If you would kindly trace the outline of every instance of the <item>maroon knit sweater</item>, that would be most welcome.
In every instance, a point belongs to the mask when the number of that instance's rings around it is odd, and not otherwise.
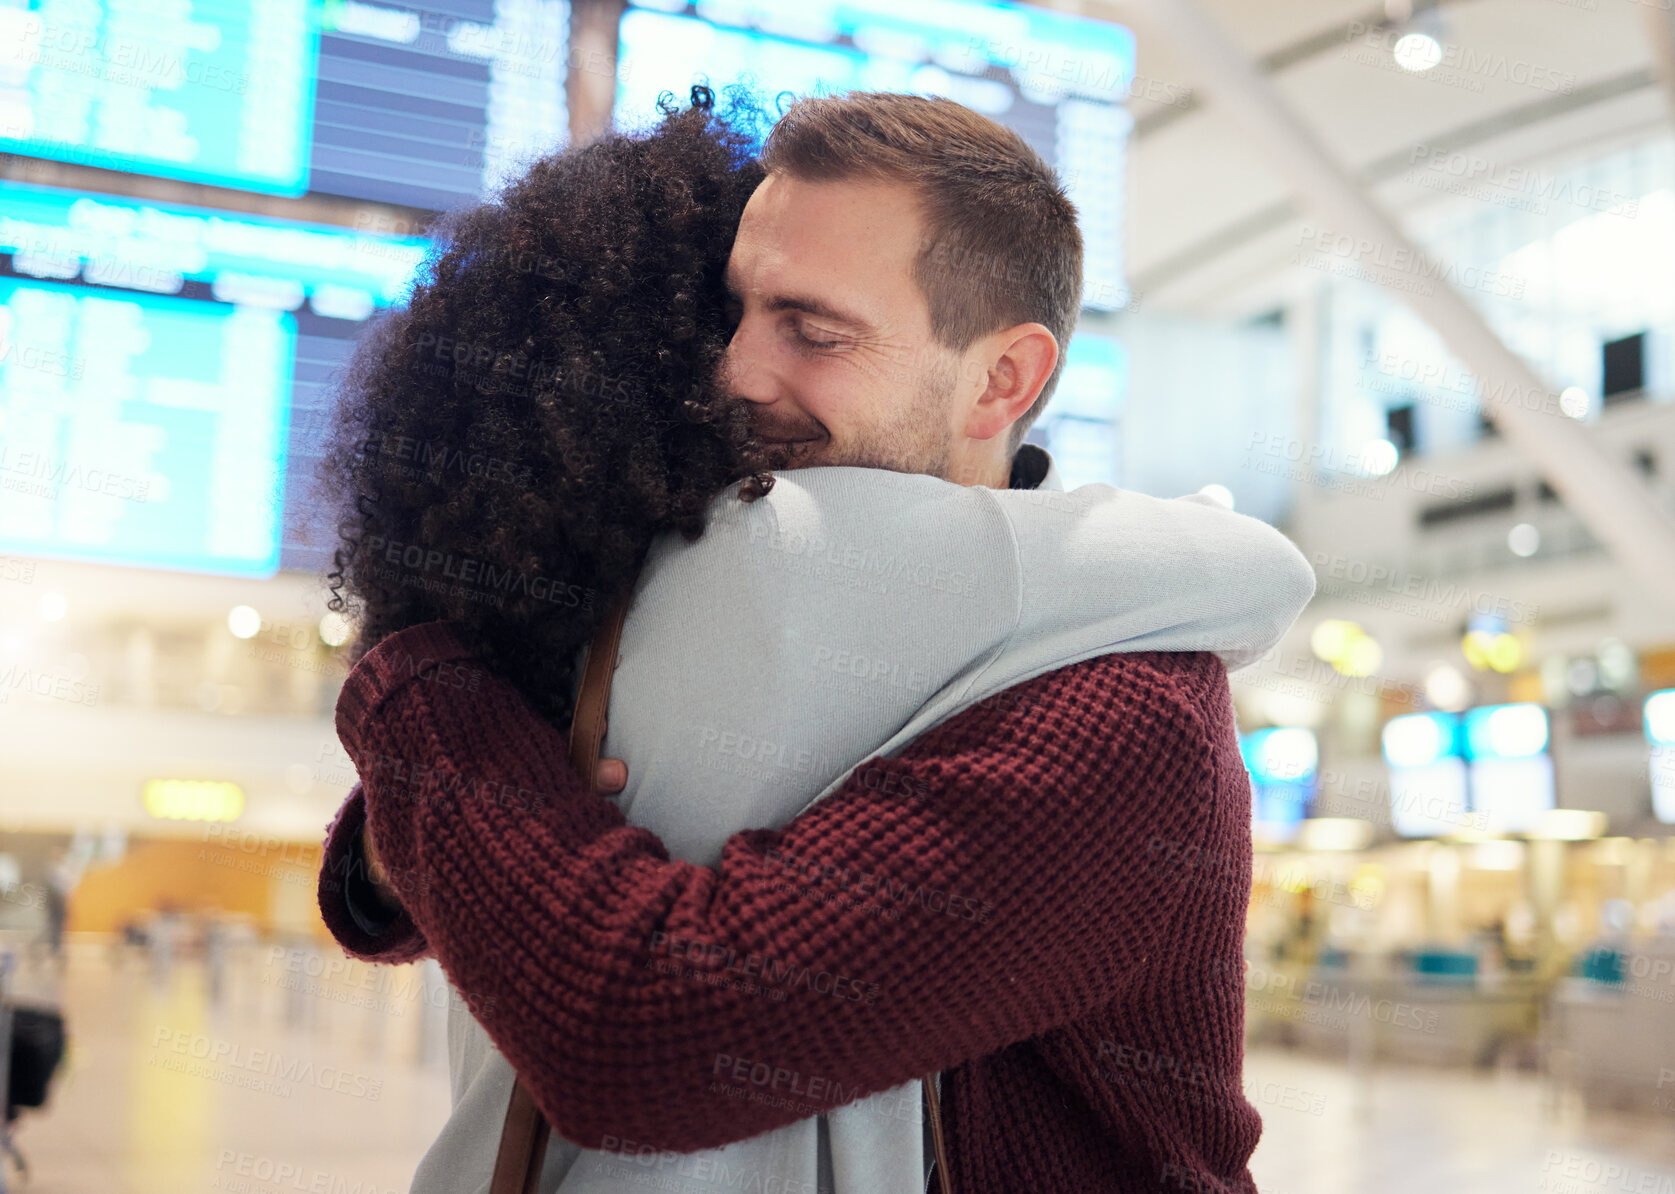
[[[595,1150],[624,1140],[687,1153],[740,1140],[940,1070],[952,1185],[961,1194],[1108,1194],[1130,1191],[1255,1192],[1247,1166],[1261,1123],[1241,1087],[1244,913],[1250,881],[1249,798],[1223,665],[1212,654],[1111,654],[1030,680],[928,731],[895,759],[875,759],[789,825],[734,834],[717,869],[671,860],[659,839],[584,785],[567,764],[566,738],[464,649],[445,622],[430,622],[392,635],[366,654],[347,679],[336,708],[337,730],[362,779],[330,827],[320,892],[325,921],[351,955],[400,962],[432,952],[561,1136]],[[389,933],[370,938],[347,913],[340,878],[364,816],[407,907]]]

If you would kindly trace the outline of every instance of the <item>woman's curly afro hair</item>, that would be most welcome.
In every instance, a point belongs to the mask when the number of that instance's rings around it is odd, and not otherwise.
[[[754,154],[764,117],[744,91],[730,92],[723,116],[707,88],[695,87],[685,111],[663,99],[661,122],[644,134],[618,134],[540,159],[491,202],[448,215],[405,306],[387,313],[363,338],[345,374],[318,479],[338,523],[328,606],[356,624],[350,663],[391,633],[421,622],[445,618],[493,669],[517,683],[547,718],[568,721],[576,656],[613,604],[628,597],[653,536],[669,530],[697,539],[710,501],[735,480],[748,501],[772,487],[767,458],[749,431],[746,405],[724,393],[716,377],[729,336],[723,275],[743,207],[763,176]]]

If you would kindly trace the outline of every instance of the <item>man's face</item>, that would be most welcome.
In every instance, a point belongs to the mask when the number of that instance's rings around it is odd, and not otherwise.
[[[737,325],[723,364],[723,383],[735,394],[755,404],[753,426],[768,445],[775,467],[858,465],[949,477],[960,427],[962,355],[935,342],[927,300],[911,273],[922,238],[922,221],[914,195],[906,185],[871,181],[808,182],[773,173],[757,188],[743,213],[726,275]]]

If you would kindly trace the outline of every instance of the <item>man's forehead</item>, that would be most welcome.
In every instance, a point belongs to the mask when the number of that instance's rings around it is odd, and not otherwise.
[[[918,245],[916,220],[904,227],[894,189],[875,183],[789,183],[777,175],[764,182],[745,213],[725,273],[726,284],[738,294],[748,290],[771,301],[778,297],[818,295],[835,307],[858,314],[880,314],[883,307],[919,295],[912,271]],[[764,195],[761,190],[779,182],[775,193]]]

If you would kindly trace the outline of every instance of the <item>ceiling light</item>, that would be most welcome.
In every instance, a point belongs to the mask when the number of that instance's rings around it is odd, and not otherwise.
[[[1435,38],[1426,33],[1414,32],[1405,35],[1398,40],[1394,48],[1395,61],[1402,69],[1415,73],[1429,71],[1439,64],[1443,55],[1442,47]]]
[[[1399,461],[1399,449],[1389,439],[1377,439],[1372,441],[1364,448],[1360,458],[1361,467],[1371,476],[1385,476],[1394,470]]]
[[[326,645],[334,647],[340,646],[350,638],[352,628],[347,618],[336,612],[326,612],[318,623],[318,632],[321,639]]]
[[[248,605],[239,605],[230,610],[227,619],[228,630],[236,637],[242,639],[252,638],[260,630],[261,618],[258,612]]]
[[[1353,677],[1364,677],[1372,675],[1377,669],[1382,661],[1382,649],[1375,640],[1367,636],[1362,636],[1354,641],[1349,647],[1346,658],[1337,663],[1337,668],[1342,674]]]
[[[1354,851],[1364,849],[1373,839],[1374,827],[1370,822],[1349,818],[1310,818],[1302,822],[1298,839],[1298,848],[1311,851]]]
[[[1609,820],[1604,812],[1570,809],[1549,809],[1540,814],[1527,836],[1533,839],[1558,840],[1583,840],[1600,837],[1604,832]]]
[[[1233,510],[1235,506],[1235,500],[1231,490],[1224,486],[1212,483],[1205,486],[1198,491],[1201,495],[1209,497],[1218,504],[1229,510]]]
[[[1591,399],[1585,390],[1577,386],[1567,387],[1559,396],[1559,405],[1562,413],[1574,419],[1584,419],[1591,409]]]
[[[1440,709],[1453,712],[1463,710],[1470,701],[1470,687],[1464,675],[1456,668],[1446,663],[1435,667],[1426,678],[1425,691],[1428,699]]]
[[[1315,626],[1310,637],[1311,650],[1318,658],[1329,662],[1343,657],[1350,643],[1362,632],[1355,623],[1339,620],[1325,620]]]

